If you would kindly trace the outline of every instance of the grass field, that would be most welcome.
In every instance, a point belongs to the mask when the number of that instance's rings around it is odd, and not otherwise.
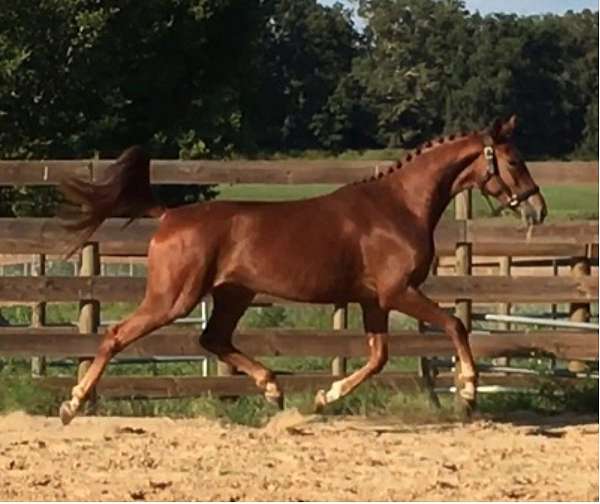
[[[568,187],[560,186],[551,186],[543,187],[542,191],[546,199],[549,212],[549,220],[568,219],[598,219],[598,187],[586,185]],[[218,185],[219,194],[218,199],[229,200],[253,200],[276,201],[308,198],[332,192],[339,186],[331,184],[293,185],[246,184],[237,186]],[[484,217],[489,215],[488,205],[478,191],[473,191],[474,217]],[[451,216],[452,209],[451,205],[446,215]]]

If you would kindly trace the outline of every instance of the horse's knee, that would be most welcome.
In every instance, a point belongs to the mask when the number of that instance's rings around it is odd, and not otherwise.
[[[117,331],[119,326],[116,326],[109,329],[105,334],[100,344],[99,350],[99,354],[110,359],[120,351],[121,351],[122,347],[117,337]]]

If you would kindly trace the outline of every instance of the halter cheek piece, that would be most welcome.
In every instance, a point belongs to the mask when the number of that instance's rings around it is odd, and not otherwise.
[[[536,184],[531,188],[521,193],[514,193],[503,180],[500,174],[496,156],[494,151],[493,144],[489,138],[484,141],[484,148],[483,152],[487,165],[486,173],[483,179],[479,183],[480,191],[487,197],[489,194],[486,188],[487,183],[494,177],[497,177],[504,193],[509,196],[509,201],[494,210],[494,214],[499,214],[503,209],[508,208],[514,211],[520,204],[534,194],[539,193],[539,188]]]

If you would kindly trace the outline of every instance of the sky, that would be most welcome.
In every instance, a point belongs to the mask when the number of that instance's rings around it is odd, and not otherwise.
[[[550,13],[561,14],[569,10],[580,11],[586,8],[593,10],[598,10],[598,0],[467,0],[466,5],[469,10],[474,11],[479,10],[481,14],[486,14],[492,12],[510,12],[524,15]]]
[[[598,0],[466,0],[466,5],[467,9],[473,12],[478,10],[483,15],[493,12],[508,12],[523,15],[550,13],[561,14],[569,10],[580,11],[586,8],[593,10],[598,10]],[[335,3],[335,0],[318,0],[322,3],[328,5]],[[350,0],[342,0],[342,3],[351,4]]]

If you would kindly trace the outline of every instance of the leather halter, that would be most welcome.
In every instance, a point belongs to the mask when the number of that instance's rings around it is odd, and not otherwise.
[[[509,208],[514,211],[521,203],[540,191],[539,187],[535,185],[531,188],[519,193],[514,193],[504,181],[500,173],[496,156],[492,141],[489,137],[484,139],[484,147],[483,151],[487,166],[485,177],[478,183],[481,192],[486,198],[490,195],[486,189],[486,185],[493,177],[497,178],[504,193],[509,196],[509,201],[494,209],[492,208],[494,214],[497,215],[504,209]],[[489,200],[488,203],[492,206]]]

